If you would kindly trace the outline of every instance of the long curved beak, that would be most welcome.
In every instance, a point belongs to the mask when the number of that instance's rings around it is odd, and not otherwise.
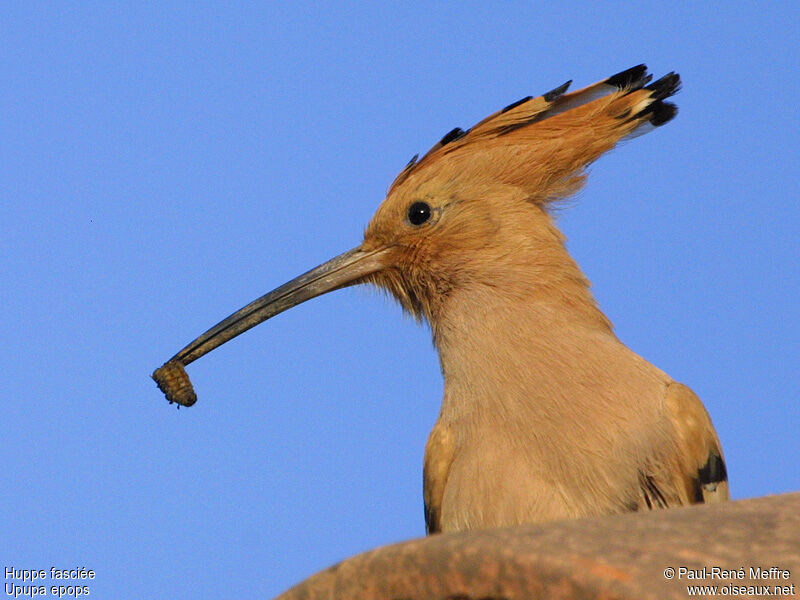
[[[196,360],[226,342],[264,321],[292,307],[322,294],[357,283],[365,277],[384,268],[388,248],[367,251],[357,247],[330,260],[284,284],[254,301],[228,317],[201,335],[189,344],[153,373],[153,378],[170,401],[189,406],[197,400],[183,367]]]

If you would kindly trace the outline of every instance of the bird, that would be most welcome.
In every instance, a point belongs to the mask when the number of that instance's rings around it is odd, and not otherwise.
[[[729,500],[727,471],[720,442],[707,410],[693,391],[626,347],[592,296],[588,279],[566,249],[565,238],[554,221],[554,207],[584,186],[587,166],[620,143],[671,122],[678,109],[668,99],[680,89],[681,79],[674,71],[654,81],[643,63],[569,94],[571,80],[542,95],[525,97],[486,117],[468,130],[452,129],[422,157],[415,156],[398,175],[365,230],[361,244],[281,286],[244,307],[190,343],[152,375],[169,399],[190,405],[196,399],[183,367],[239,334],[281,312],[320,294],[356,284],[370,284],[388,291],[408,313],[429,325],[445,385],[441,409],[426,444],[423,471],[424,518],[427,534],[521,525]]]

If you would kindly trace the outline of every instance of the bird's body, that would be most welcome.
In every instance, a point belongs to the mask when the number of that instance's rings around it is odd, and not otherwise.
[[[678,90],[679,78],[673,73],[652,84],[643,64],[569,95],[565,85],[537,98],[526,98],[485,119],[468,131],[454,130],[420,160],[413,160],[400,174],[365,231],[363,244],[253,302],[187,346],[172,361],[186,364],[260,321],[320,293],[355,283],[371,282],[390,291],[407,311],[430,323],[446,386],[441,412],[427,444],[424,473],[425,516],[428,532],[463,530],[606,514],[728,499],[727,478],[719,442],[705,408],[690,390],[621,344],[591,295],[587,280],[569,254],[548,210],[553,202],[572,193],[584,183],[583,169],[623,138],[635,136],[672,119],[677,109],[663,100]]]
[[[426,521],[430,531],[449,531],[581,517],[687,504],[704,500],[699,471],[719,450],[709,419],[698,399],[686,388],[621,344],[609,329],[567,323],[543,311],[529,310],[529,318],[512,316],[515,311],[500,307],[461,321],[464,330],[450,334],[453,338],[469,335],[470,351],[450,357],[448,336],[439,341],[445,376],[445,392],[442,410],[426,447],[425,470]],[[682,434],[707,443],[695,452],[682,439]],[[497,330],[514,332],[506,337],[497,337]],[[684,454],[688,464],[678,464]],[[474,341],[492,339],[489,344]]]

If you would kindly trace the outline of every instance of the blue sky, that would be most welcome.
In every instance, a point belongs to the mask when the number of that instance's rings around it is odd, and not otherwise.
[[[798,391],[800,387],[800,277],[798,144],[800,83],[797,2],[763,4],[665,3],[450,3],[246,3],[17,3],[5,3],[0,24],[0,138],[1,408],[0,560],[14,568],[91,568],[97,573],[90,590],[98,598],[167,598],[270,597],[331,563],[373,547],[424,535],[420,470],[425,440],[438,412],[443,383],[429,335],[382,295],[366,289],[346,289],[308,302],[234,340],[188,368],[200,398],[192,409],[169,408],[148,374],[207,327],[280,283],[354,246],[398,169],[456,125],[466,127],[521,96],[545,92],[569,79],[582,86],[644,61],[657,76],[676,69],[683,77],[678,119],[658,131],[620,147],[593,165],[588,187],[558,217],[572,250],[622,341],[697,392],[709,408],[724,445],[735,498],[800,490]]]

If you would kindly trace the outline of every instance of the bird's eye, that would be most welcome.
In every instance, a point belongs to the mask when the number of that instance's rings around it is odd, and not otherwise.
[[[431,208],[429,204],[421,201],[417,201],[410,205],[408,212],[408,221],[415,226],[419,226],[429,220],[431,216]]]

